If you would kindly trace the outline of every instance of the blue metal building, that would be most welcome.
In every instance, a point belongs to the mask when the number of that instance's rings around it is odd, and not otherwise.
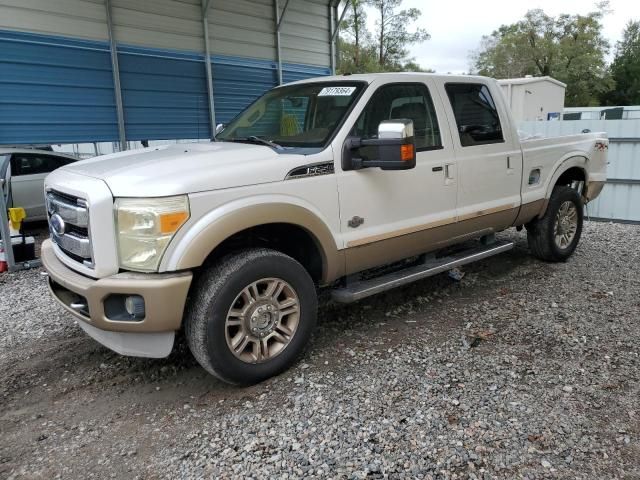
[[[167,139],[210,138],[215,124],[227,122],[249,103],[266,90],[281,83],[331,73],[335,64],[335,32],[339,23],[336,0],[0,0],[0,144],[65,143],[116,141]]]

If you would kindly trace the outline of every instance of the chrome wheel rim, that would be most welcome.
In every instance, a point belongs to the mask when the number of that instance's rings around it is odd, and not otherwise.
[[[574,203],[570,201],[564,201],[561,205],[557,213],[554,229],[554,237],[556,245],[563,250],[568,247],[576,236],[578,225],[578,211]]]
[[[298,295],[290,284],[280,278],[264,278],[247,285],[236,297],[227,315],[225,325],[226,344],[235,357],[246,363],[263,363],[272,359],[281,353],[290,343],[296,332],[300,322],[300,308]]]

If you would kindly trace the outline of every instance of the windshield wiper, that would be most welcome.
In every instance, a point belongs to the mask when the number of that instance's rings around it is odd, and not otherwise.
[[[243,137],[237,137],[224,139],[223,141],[240,142],[245,142],[265,145],[277,149],[282,149],[283,147],[276,143],[262,138],[254,135],[253,136]]]

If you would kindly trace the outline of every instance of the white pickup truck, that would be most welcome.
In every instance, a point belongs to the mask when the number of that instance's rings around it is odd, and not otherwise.
[[[309,339],[316,320],[318,287],[331,289],[334,301],[349,302],[508,250],[514,245],[493,235],[510,227],[526,227],[532,254],[545,261],[565,261],[574,251],[582,234],[583,204],[599,195],[606,177],[607,134],[595,133],[548,139],[521,140],[495,80],[481,77],[416,74],[374,74],[315,78],[282,86],[267,92],[222,129],[211,143],[183,144],[118,153],[69,164],[47,176],[45,187],[51,237],[41,248],[52,294],[93,338],[123,355],[166,357],[172,350],[176,331],[184,329],[192,354],[205,369],[227,382],[249,385],[281,372],[295,361]]]

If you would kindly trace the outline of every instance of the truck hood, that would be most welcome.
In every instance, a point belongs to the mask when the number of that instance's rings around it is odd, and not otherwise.
[[[278,153],[268,146],[226,142],[213,142],[209,143],[177,144],[128,151],[96,157],[64,166],[61,170],[100,179],[106,182],[115,197],[142,197],[175,195],[279,181],[283,180],[289,170],[305,163],[304,156],[297,154]]]

